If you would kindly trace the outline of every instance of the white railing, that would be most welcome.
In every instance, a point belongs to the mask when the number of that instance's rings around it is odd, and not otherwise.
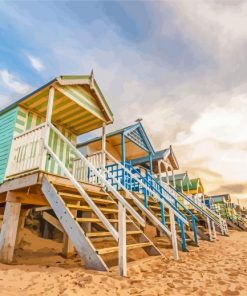
[[[99,184],[99,179],[96,175],[91,173],[90,169],[87,163],[86,163],[80,158],[73,160],[73,174],[75,178],[79,181],[86,182],[94,184]],[[102,151],[98,151],[96,152],[91,154],[86,157],[91,164],[100,172],[101,172],[103,165],[103,156]]]
[[[17,175],[21,173],[35,170],[41,168],[43,156],[44,154],[43,139],[46,126],[43,124],[36,127],[13,138],[12,143],[8,164],[6,172],[6,178]]]
[[[207,217],[215,222],[220,228],[223,235],[226,234],[227,236],[228,232],[228,229],[226,221],[221,217],[222,216],[209,208],[202,202],[197,198],[194,199],[188,196],[187,197],[186,204],[184,203],[185,206],[188,205],[186,206],[190,205],[193,209],[198,210],[203,213]],[[177,193],[177,191],[170,185],[161,181],[161,185],[164,187],[179,200],[182,198],[184,200],[183,195],[184,197],[186,196],[182,193]],[[199,206],[199,210],[198,208]]]

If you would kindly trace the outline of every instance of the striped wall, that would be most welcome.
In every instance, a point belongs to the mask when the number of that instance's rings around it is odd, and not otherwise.
[[[10,151],[12,140],[13,135],[15,127],[17,111],[18,111],[18,107],[16,107],[0,115],[0,183],[2,183],[3,182],[7,166]]]
[[[45,120],[44,118],[21,107],[18,110],[14,133],[15,136],[21,133],[33,128],[38,125],[44,122]],[[49,138],[49,145],[63,163],[65,163],[66,167],[72,170],[72,159],[76,157],[70,149],[68,145],[58,138],[57,134],[52,131],[51,130]],[[47,172],[54,174],[62,175],[61,169],[54,160],[47,157],[45,168],[41,168]],[[72,142],[72,144],[76,145],[76,136],[72,133],[63,128],[58,126],[58,128],[64,135],[67,138]]]
[[[44,118],[41,117],[21,107],[18,108],[16,123],[14,131],[14,136],[19,135],[19,134],[24,132],[35,127],[43,122],[44,122]]]

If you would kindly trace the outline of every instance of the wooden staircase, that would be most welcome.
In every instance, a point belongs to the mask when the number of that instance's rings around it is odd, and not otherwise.
[[[84,261],[87,268],[99,270],[107,271],[110,267],[107,261],[110,253],[110,262],[115,258],[115,263],[118,259],[119,247],[119,241],[114,238],[112,234],[106,227],[81,195],[73,186],[52,184],[46,177],[42,182],[42,190],[55,214],[78,253]],[[126,218],[126,250],[129,251],[135,249],[142,249],[147,256],[154,256],[161,255],[161,253],[151,240],[145,235],[140,226],[131,214],[127,213]],[[119,227],[119,210],[118,203],[106,192],[98,186],[98,190],[86,190],[86,192],[97,207],[104,215],[118,234],[121,230]]]
[[[155,201],[151,198],[149,198],[148,201],[148,207],[149,211],[153,213],[160,221],[161,219],[161,210],[160,203]],[[163,242],[167,242],[168,239],[170,243],[172,238],[168,237],[170,236],[162,235],[164,233],[161,228],[157,225],[154,226],[153,224],[149,223],[149,226],[152,226],[156,228],[157,237],[159,237],[157,246],[161,245],[159,243],[163,244]],[[186,227],[184,232],[186,244],[186,251],[189,251],[190,247],[188,246],[196,246],[194,242],[190,227]],[[177,236],[177,243],[180,250],[184,249],[183,248],[182,246],[181,231],[180,226],[177,220],[175,218],[175,224]],[[147,220],[148,223],[149,222],[148,217],[145,216],[145,213],[143,213],[136,207],[135,206],[132,200],[125,195],[123,191],[122,194],[125,198],[134,208],[138,213],[143,215]],[[165,225],[170,229],[171,225],[170,218],[170,216],[167,210],[168,209],[164,209],[165,219]],[[132,193],[142,202],[144,202],[144,198],[142,194],[138,193]],[[157,238],[154,238],[153,241],[157,242]]]

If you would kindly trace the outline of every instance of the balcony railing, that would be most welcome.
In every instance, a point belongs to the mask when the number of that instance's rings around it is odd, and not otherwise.
[[[12,143],[8,164],[6,172],[6,178],[20,174],[24,172],[27,172],[39,169],[42,167],[42,162],[43,158],[45,152],[43,143],[44,135],[47,125],[43,124],[36,127],[13,138]]]
[[[84,162],[80,159],[75,159],[73,162],[73,174],[78,181],[86,182],[94,184],[100,184],[100,180],[99,179],[91,170],[88,166],[87,163]],[[102,171],[103,165],[104,164],[103,157],[104,157],[102,151],[98,151],[96,152],[91,154],[86,157],[95,168],[100,172]]]

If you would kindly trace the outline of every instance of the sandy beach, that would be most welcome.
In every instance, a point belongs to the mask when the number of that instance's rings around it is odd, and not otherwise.
[[[59,255],[61,244],[50,240],[39,238],[29,231],[25,229],[25,237],[21,248],[17,250],[15,264],[11,265],[0,264],[0,294],[4,296],[29,295],[61,295],[65,296],[76,295],[143,295],[147,296],[176,295],[247,295],[247,232],[241,232],[231,231],[230,237],[224,237],[218,236],[216,244],[201,240],[200,248],[193,248],[189,253],[180,253],[180,260],[176,262],[172,261],[171,250],[163,249],[164,257],[154,257],[131,262],[128,265],[128,278],[122,278],[118,276],[118,272],[114,267],[109,273],[97,272],[84,269],[79,258],[65,259]]]

